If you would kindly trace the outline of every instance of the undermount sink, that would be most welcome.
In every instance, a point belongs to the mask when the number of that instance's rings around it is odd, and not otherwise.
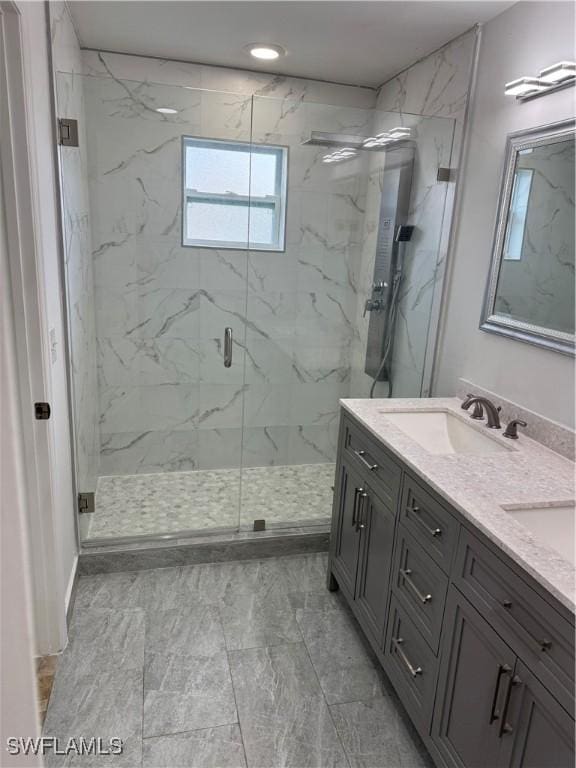
[[[388,420],[432,454],[455,454],[482,455],[512,450],[472,425],[447,410],[427,410],[392,412],[380,411]]]
[[[525,527],[543,544],[558,552],[562,557],[574,564],[576,560],[574,543],[575,529],[575,516],[576,508],[574,500],[545,505],[535,504],[501,505],[504,510],[519,523]]]

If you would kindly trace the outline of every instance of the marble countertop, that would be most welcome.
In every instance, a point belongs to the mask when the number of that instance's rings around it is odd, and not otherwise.
[[[465,416],[459,398],[431,398],[425,399],[343,399],[341,405],[432,488],[480,530],[571,611],[576,611],[576,570],[572,563],[537,540],[531,532],[507,514],[500,505],[520,505],[530,503],[541,506],[551,506],[574,499],[574,463],[524,435],[515,441],[504,438],[501,431],[489,430],[483,422],[465,421],[502,444],[509,450],[485,455],[431,454],[386,418],[388,412],[447,409],[459,417]]]

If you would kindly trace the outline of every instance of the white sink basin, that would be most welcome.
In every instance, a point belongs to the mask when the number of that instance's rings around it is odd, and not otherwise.
[[[483,424],[482,431],[448,410],[426,410],[394,412],[383,411],[380,412],[385,415],[388,420],[432,454],[457,454],[482,455],[506,451],[514,449],[498,442],[488,434],[488,430]]]
[[[575,529],[575,513],[576,509],[574,501],[555,503],[547,506],[535,504],[502,505],[503,509],[518,522],[532,532],[535,537],[545,545],[556,551],[564,558],[574,564],[576,560],[574,543]]]

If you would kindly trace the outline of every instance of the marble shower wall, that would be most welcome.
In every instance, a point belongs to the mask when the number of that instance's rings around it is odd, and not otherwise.
[[[62,189],[66,292],[70,322],[69,337],[72,372],[72,406],[76,448],[76,465],[78,491],[95,491],[99,471],[100,449],[98,394],[96,363],[96,339],[94,289],[89,199],[87,177],[87,141],[81,53],[66,4],[62,2],[50,2],[50,13],[52,48],[56,76],[57,106],[59,116],[77,119],[80,133],[78,148],[59,147]]]
[[[376,108],[384,113],[399,113],[403,125],[414,125],[418,141],[411,199],[409,223],[416,227],[412,240],[407,246],[403,285],[401,289],[393,356],[394,382],[393,395],[399,397],[430,397],[431,369],[437,334],[438,320],[455,195],[455,184],[435,181],[438,166],[449,166],[457,171],[459,162],[476,38],[474,29],[413,65],[380,88]],[[368,323],[362,316],[365,300],[370,296],[373,272],[382,162],[375,157],[370,172],[362,256],[362,262],[356,322],[360,340],[354,345],[352,387],[355,397],[367,397],[372,381],[363,371]],[[378,383],[375,395],[386,396],[388,383]],[[379,121],[388,127],[385,116]],[[417,119],[418,114],[431,119]]]
[[[84,52],[93,253],[96,296],[102,475],[239,466],[243,436],[245,466],[334,461],[336,444],[338,398],[350,394],[351,347],[356,335],[354,324],[366,177],[364,157],[337,168],[320,163],[324,148],[301,146],[312,130],[368,130],[375,95],[372,91],[118,55]],[[248,140],[289,146],[287,245],[285,254],[181,247],[181,135]],[[225,325],[234,328],[235,352],[233,368],[224,369],[220,350]],[[177,116],[162,116],[154,110],[158,105],[178,108]],[[227,87],[226,93],[197,89]]]

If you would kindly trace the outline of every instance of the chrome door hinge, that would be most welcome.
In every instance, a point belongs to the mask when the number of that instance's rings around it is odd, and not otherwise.
[[[455,182],[457,175],[457,170],[447,167],[439,167],[437,173],[437,182]]]
[[[95,510],[95,493],[93,492],[78,493],[78,511],[80,514],[89,513],[93,513]]]
[[[58,140],[60,145],[70,147],[79,147],[78,130],[78,121],[74,119],[62,118],[58,118]]]

